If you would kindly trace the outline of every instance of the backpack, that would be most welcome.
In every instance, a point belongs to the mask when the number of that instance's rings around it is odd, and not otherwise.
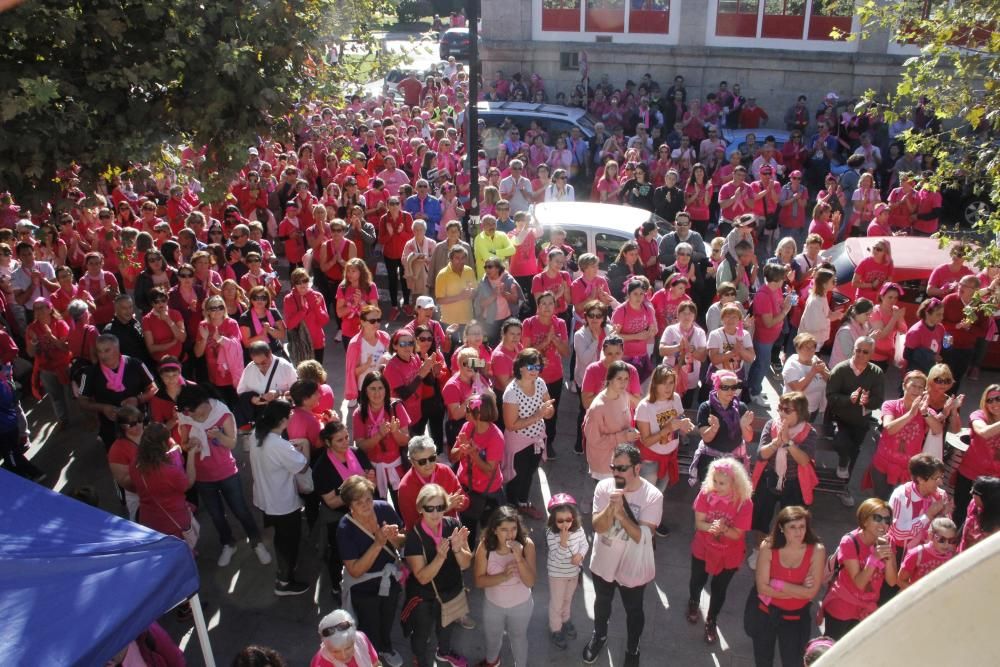
[[[828,556],[824,569],[822,580],[822,584],[829,586],[834,580],[842,568],[842,564],[839,558],[840,544],[834,552]],[[860,552],[860,547],[856,535],[851,534],[851,539],[854,544],[856,551]]]

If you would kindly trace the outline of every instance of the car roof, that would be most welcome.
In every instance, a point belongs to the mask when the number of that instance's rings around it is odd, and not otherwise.
[[[892,278],[897,281],[918,280],[927,279],[931,271],[941,265],[950,263],[950,248],[957,242],[953,241],[941,248],[937,239],[921,237],[893,236],[891,237],[854,237],[847,239],[844,243],[846,253],[855,266],[871,254],[869,249],[879,240],[888,240],[890,244],[893,266]]]
[[[551,104],[527,102],[519,102],[503,101],[499,102],[479,101],[476,107],[482,112],[534,114],[551,118],[559,118],[574,121],[583,116],[586,112],[580,108]]]
[[[632,238],[636,229],[651,218],[650,212],[643,209],[619,205],[588,202],[545,202],[534,205],[533,214],[543,228],[556,226],[575,229],[592,229],[596,231],[604,230],[618,232]]]

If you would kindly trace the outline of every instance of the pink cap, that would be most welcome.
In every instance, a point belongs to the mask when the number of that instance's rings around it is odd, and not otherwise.
[[[577,505],[577,501],[570,495],[566,493],[557,493],[551,497],[547,505],[547,508],[550,512],[554,507],[562,505]]]
[[[885,203],[879,203],[875,205],[874,210],[875,215],[881,214],[881,212],[889,209],[889,205]]]
[[[801,179],[803,174],[800,170],[794,170],[789,174],[789,178],[799,178]]]

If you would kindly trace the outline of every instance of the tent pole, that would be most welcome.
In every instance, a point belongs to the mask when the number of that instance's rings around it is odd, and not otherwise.
[[[203,655],[206,667],[216,667],[216,665],[212,651],[199,594],[195,593],[189,600],[193,614],[194,623]]]

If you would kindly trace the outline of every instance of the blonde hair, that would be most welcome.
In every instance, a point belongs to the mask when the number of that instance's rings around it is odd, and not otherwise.
[[[739,505],[751,498],[753,491],[752,484],[746,469],[741,462],[731,457],[726,456],[715,459],[710,464],[701,488],[703,494],[716,493],[714,474],[717,472],[728,475],[732,481],[733,487],[733,495]]]

